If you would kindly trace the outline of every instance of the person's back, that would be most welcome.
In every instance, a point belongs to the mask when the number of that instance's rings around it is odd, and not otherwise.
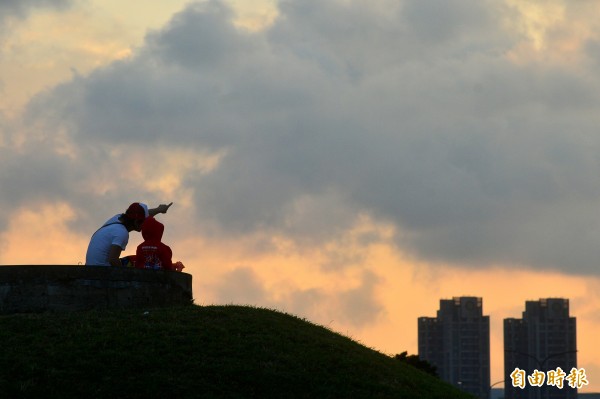
[[[161,269],[170,270],[174,270],[172,262],[172,253],[171,248],[162,242],[162,238],[164,230],[164,225],[151,216],[144,221],[141,232],[145,241],[137,247],[136,256],[136,268],[160,270]]]
[[[98,230],[94,234],[91,239],[87,250],[85,265],[102,266],[111,266],[109,259],[109,255],[111,246],[115,245],[123,249],[125,249],[127,245],[129,236],[129,232],[125,225],[120,220],[120,215],[116,215],[110,219]]]

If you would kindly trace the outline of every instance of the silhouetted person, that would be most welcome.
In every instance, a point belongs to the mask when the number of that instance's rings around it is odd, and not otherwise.
[[[125,213],[115,215],[110,219],[92,235],[87,251],[85,264],[91,266],[113,266],[117,267],[121,266],[120,256],[122,251],[126,249],[129,237],[129,232],[134,230],[140,232],[145,219],[160,213],[167,213],[168,209],[173,203],[167,205],[161,204],[156,208],[148,209],[146,204],[135,202],[130,205]]]

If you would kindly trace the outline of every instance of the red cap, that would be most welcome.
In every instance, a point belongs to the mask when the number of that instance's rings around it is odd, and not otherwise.
[[[125,215],[134,220],[139,220],[144,221],[146,218],[146,213],[144,208],[141,204],[136,202],[130,205],[125,213]]]

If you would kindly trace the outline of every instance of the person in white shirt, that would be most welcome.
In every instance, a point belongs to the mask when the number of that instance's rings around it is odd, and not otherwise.
[[[166,213],[173,203],[167,204],[162,204],[155,208],[149,209],[146,204],[135,202],[130,205],[124,214],[116,215],[111,218],[91,236],[86,255],[85,266],[113,266],[117,267],[121,266],[120,256],[122,251],[126,249],[130,231],[141,231],[141,227],[146,218],[150,216],[154,216],[160,213]]]

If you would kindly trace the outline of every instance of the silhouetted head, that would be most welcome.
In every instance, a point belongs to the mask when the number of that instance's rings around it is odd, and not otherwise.
[[[130,205],[124,214],[121,215],[121,219],[128,231],[134,230],[140,232],[144,222],[149,215],[148,211],[148,207],[143,203],[135,202]]]
[[[153,217],[148,217],[145,221],[142,227],[141,233],[143,238],[147,241],[151,240],[156,241],[161,241],[164,231],[164,225]]]

